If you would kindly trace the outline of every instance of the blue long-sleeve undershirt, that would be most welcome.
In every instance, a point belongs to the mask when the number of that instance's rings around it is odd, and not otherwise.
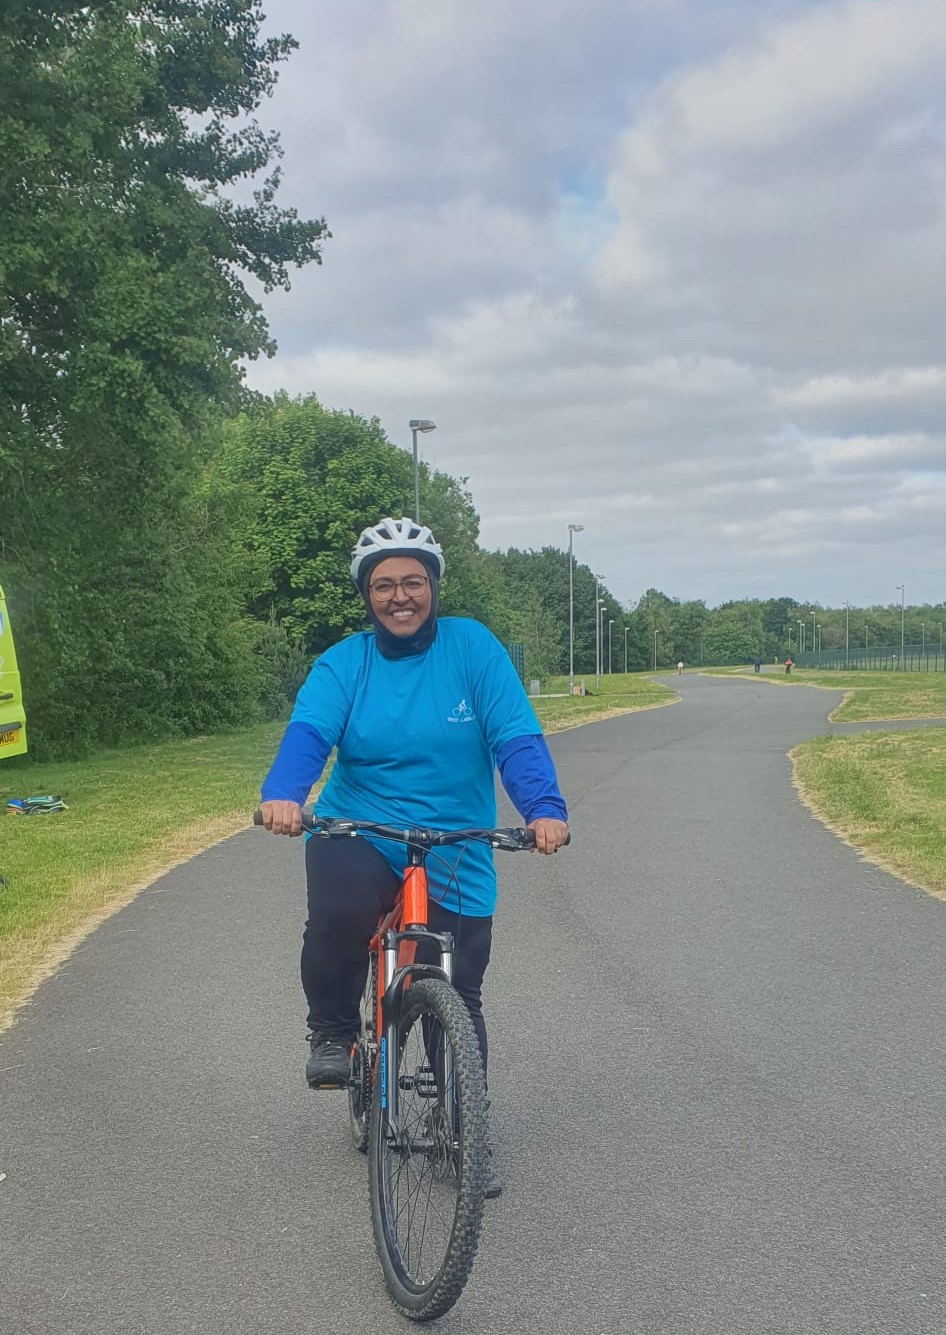
[[[566,804],[558,788],[554,765],[545,740],[541,734],[516,737],[506,743],[497,754],[497,763],[502,783],[510,799],[527,823],[540,818],[550,818],[567,821]]]
[[[312,787],[320,778],[331,749],[319,732],[308,723],[297,721],[288,724],[272,765],[263,782],[261,790],[261,801],[284,800],[304,804]]]

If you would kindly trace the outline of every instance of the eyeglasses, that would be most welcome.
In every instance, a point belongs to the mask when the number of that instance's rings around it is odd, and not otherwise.
[[[429,577],[421,575],[410,575],[400,580],[382,577],[369,585],[370,592],[379,599],[386,600],[394,597],[397,589],[401,588],[407,597],[421,596],[429,583]]]

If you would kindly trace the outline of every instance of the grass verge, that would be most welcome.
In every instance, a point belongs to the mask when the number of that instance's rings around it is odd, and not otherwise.
[[[829,716],[835,722],[881,721],[915,718],[946,719],[946,673],[917,673],[820,671],[812,669],[795,669],[790,677],[781,672],[756,676],[749,667],[736,669],[707,669],[711,675],[734,675],[791,687],[801,685],[844,691],[845,699]]]
[[[946,900],[946,727],[903,733],[874,732],[850,737],[821,737],[800,745],[790,753],[797,790],[806,807],[832,831],[860,851],[867,860],[936,897]],[[802,685],[844,691],[844,700],[829,716],[834,723],[946,718],[946,673],[843,672],[796,668],[791,675],[764,675],[761,679],[791,687]],[[722,675],[756,676],[750,668],[717,670]]]
[[[259,781],[274,753],[283,725],[269,723],[246,732],[198,738],[105,753],[81,762],[30,766],[15,764],[0,770],[0,802],[37,793],[61,793],[70,810],[62,814],[0,817],[0,874],[7,884],[0,892],[0,1032],[10,1021],[15,1009],[94,926],[129,901],[159,874],[246,825],[257,798]]]
[[[0,1033],[10,1023],[17,1008],[99,922],[123,906],[165,871],[247,825],[258,795],[259,783],[272,758],[285,724],[276,722],[244,731],[104,753],[80,762],[34,766],[13,760],[0,768],[0,802],[37,793],[61,793],[69,809],[66,813],[24,817],[0,815],[0,875],[6,883],[0,890]],[[672,693],[642,677],[603,677],[601,690],[593,696],[535,700],[536,713],[547,733],[675,699]],[[567,691],[567,678],[549,688]]]
[[[842,737],[821,737],[801,745],[790,752],[799,793],[808,808],[834,832],[858,849],[867,860],[946,901],[946,726],[901,733],[871,733]]]

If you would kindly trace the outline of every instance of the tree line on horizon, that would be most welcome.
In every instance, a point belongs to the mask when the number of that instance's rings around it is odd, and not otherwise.
[[[367,524],[414,511],[412,455],[389,442],[377,420],[323,407],[314,396],[248,394],[240,364],[273,350],[263,313],[246,284],[287,288],[291,268],[321,261],[327,225],[277,205],[279,140],[251,119],[295,43],[288,36],[261,41],[259,0],[9,0],[0,21],[0,572],[16,636],[34,760],[78,756],[104,747],[228,728],[282,715],[315,654],[364,625],[363,607],[347,573],[353,537]],[[421,513],[447,551],[441,610],[479,618],[507,644],[522,644],[526,677],[540,680],[569,671],[568,553],[557,549],[484,551],[468,482],[420,465]],[[676,661],[718,663],[784,655],[798,604],[788,597],[711,607],[648,590],[630,610],[602,588],[605,670],[647,670]],[[589,566],[574,565],[574,663],[587,682],[596,673],[596,585]],[[899,607],[864,610],[871,637],[899,643]],[[228,191],[264,173],[251,202],[235,204]],[[837,635],[840,611],[822,609],[822,643]],[[928,634],[937,609],[910,609],[910,625],[926,613]]]

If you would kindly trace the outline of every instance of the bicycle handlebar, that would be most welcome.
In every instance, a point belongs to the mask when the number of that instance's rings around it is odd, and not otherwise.
[[[533,830],[520,827],[512,828],[468,829],[449,831],[434,830],[428,827],[399,827],[375,822],[321,817],[302,811],[302,827],[309,832],[323,837],[336,838],[354,837],[360,833],[372,833],[378,837],[429,848],[474,840],[488,842],[493,848],[508,851],[521,851],[535,849],[535,835]],[[254,825],[262,825],[262,814],[258,808],[253,817]],[[570,833],[565,840],[566,846],[570,841]]]

